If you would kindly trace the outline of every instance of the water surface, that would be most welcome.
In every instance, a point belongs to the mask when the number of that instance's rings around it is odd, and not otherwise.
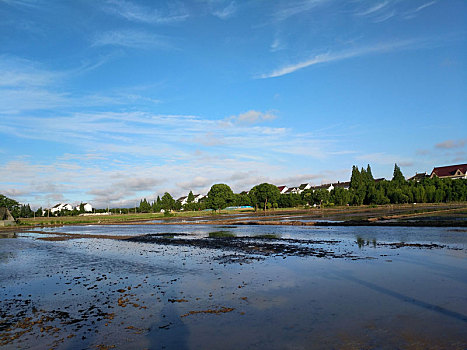
[[[401,348],[454,348],[463,349],[467,347],[467,274],[466,231],[462,228],[382,227],[344,227],[168,225],[97,225],[44,228],[41,233],[31,232],[0,240],[0,286],[1,306],[0,341],[5,349],[28,348],[91,348],[114,345],[118,348],[230,349],[247,348],[257,349],[364,348],[388,349]],[[100,238],[95,236],[136,236],[150,234],[171,233],[176,240],[179,234],[186,234],[183,238],[206,239],[213,231],[226,231],[240,238],[275,234],[274,245],[291,238],[305,245],[352,256],[348,258],[338,258],[306,256],[244,254],[223,249],[204,249],[196,247],[133,242]],[[79,235],[84,238],[49,241],[39,240],[60,232]],[[222,258],[231,255],[253,257],[247,260]],[[397,247],[389,244],[401,242],[422,245]],[[5,337],[19,334],[15,341]]]

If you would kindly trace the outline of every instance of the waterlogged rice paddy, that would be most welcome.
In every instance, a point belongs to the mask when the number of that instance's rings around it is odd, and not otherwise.
[[[36,229],[0,240],[0,346],[4,349],[87,349],[164,349],[395,349],[467,349],[467,232],[465,228],[447,227],[380,227],[205,225],[147,225],[72,226]]]

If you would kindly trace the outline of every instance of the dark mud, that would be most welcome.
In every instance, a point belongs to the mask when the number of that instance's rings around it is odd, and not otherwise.
[[[333,250],[323,248],[318,245],[335,245],[341,242],[337,240],[302,240],[266,237],[227,237],[205,238],[196,239],[190,238],[164,238],[157,234],[149,234],[125,239],[127,241],[145,243],[151,243],[159,245],[184,246],[194,247],[204,249],[212,249],[253,255],[253,257],[242,255],[243,256],[233,255],[223,256],[221,260],[224,262],[245,262],[249,260],[258,260],[258,256],[302,256],[300,257],[310,256],[322,258],[357,258],[354,254],[346,252],[344,253],[337,253]]]

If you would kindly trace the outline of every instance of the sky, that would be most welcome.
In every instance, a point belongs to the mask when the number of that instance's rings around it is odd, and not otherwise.
[[[195,0],[191,1],[83,0],[0,0],[0,193],[35,207],[48,207],[60,202],[72,203],[89,202],[95,207],[133,207],[143,198],[153,200],[167,191],[176,198],[192,192],[206,194],[212,184],[226,183],[237,193],[263,182],[292,186],[308,183],[317,184],[349,180],[352,166],[366,167],[369,163],[375,177],[391,178],[396,162],[406,177],[444,165],[467,163],[467,2],[463,0],[318,0],[252,1]]]

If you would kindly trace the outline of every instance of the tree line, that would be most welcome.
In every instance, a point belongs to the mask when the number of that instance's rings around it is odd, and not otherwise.
[[[308,189],[300,193],[281,194],[277,186],[267,183],[256,185],[247,193],[235,194],[227,184],[216,184],[212,186],[206,197],[197,203],[193,203],[194,197],[192,191],[188,196],[188,203],[182,207],[181,203],[173,200],[169,193],[163,194],[171,201],[158,199],[151,205],[144,199],[140,205],[141,211],[179,210],[202,210],[207,209],[220,210],[230,206],[251,206],[256,209],[287,208],[306,206],[380,205],[389,204],[418,203],[433,203],[467,201],[467,179],[441,179],[437,177],[432,178],[426,177],[418,181],[410,181],[406,180],[399,166],[395,163],[392,180],[374,179],[370,165],[360,169],[354,165],[352,169],[349,190],[342,187],[335,187],[330,191],[324,188],[316,189]]]

